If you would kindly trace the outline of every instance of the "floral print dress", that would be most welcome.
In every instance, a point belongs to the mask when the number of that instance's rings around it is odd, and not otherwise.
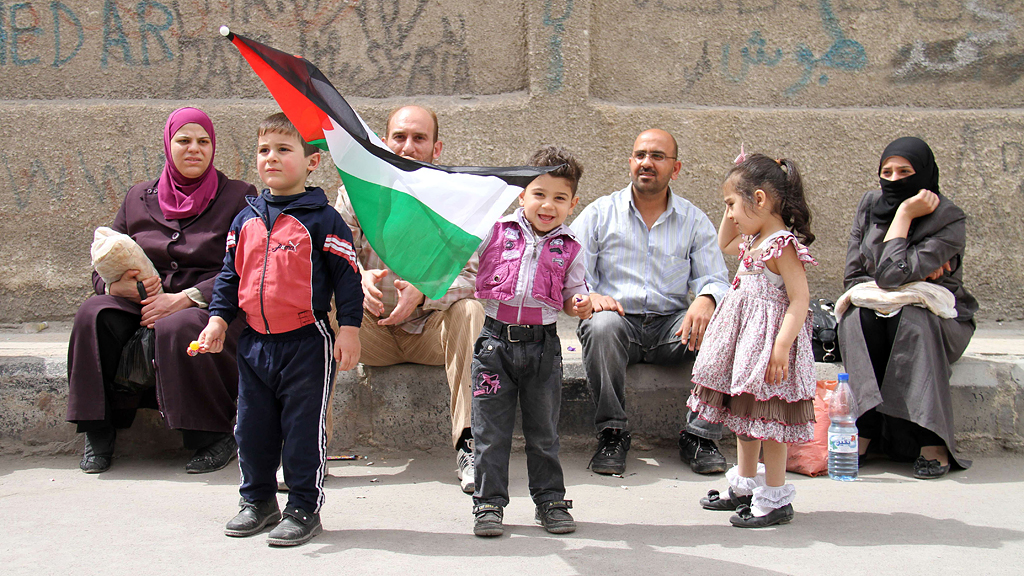
[[[802,264],[817,264],[791,231],[783,230],[766,237],[757,248],[751,248],[757,237],[747,237],[740,247],[740,265],[730,290],[713,314],[693,369],[693,390],[687,405],[703,419],[715,423],[722,422],[737,435],[786,443],[805,442],[813,439],[815,380],[815,367],[811,344],[811,320],[809,315],[790,350],[789,375],[781,384],[769,385],[764,378],[775,341],[790,303],[782,278],[767,268],[768,261],[781,255],[785,246],[792,243]]]

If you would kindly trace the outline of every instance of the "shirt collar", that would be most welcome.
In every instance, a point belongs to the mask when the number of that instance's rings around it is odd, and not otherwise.
[[[623,189],[619,191],[619,195],[616,203],[619,209],[625,211],[630,211],[639,218],[640,214],[633,201],[632,188],[631,182]],[[659,216],[658,221],[671,216],[673,212],[681,215],[682,211],[679,208],[679,199],[672,191],[670,186],[668,192],[668,200],[666,212]]]

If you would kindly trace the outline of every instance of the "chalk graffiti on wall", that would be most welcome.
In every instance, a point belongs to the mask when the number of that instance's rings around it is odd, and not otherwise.
[[[1024,50],[996,50],[1016,45],[1014,32],[1019,26],[1011,14],[995,9],[986,8],[977,0],[968,0],[962,7],[978,21],[991,27],[980,33],[970,32],[960,37],[933,41],[917,40],[898,49],[893,61],[893,77],[898,81],[983,79],[992,84],[1013,84],[1024,74]]]
[[[30,154],[11,153],[7,150],[0,150],[0,189],[9,191],[11,196],[2,198],[5,203],[9,197],[13,200],[13,210],[19,213],[42,212],[48,209],[66,211],[69,205],[105,205],[118,206],[129,187],[136,183],[158,177],[164,165],[164,151],[158,139],[149,146],[126,145],[117,147],[120,151],[115,159],[98,158],[90,151],[78,151],[35,158]],[[255,136],[246,132],[242,134],[222,133],[218,139],[217,168],[233,177],[251,181],[256,178],[255,163]]]
[[[543,26],[552,28],[549,44],[549,70],[547,76],[547,89],[549,93],[560,90],[563,84],[564,62],[562,51],[562,37],[565,32],[565,22],[572,16],[574,0],[565,0],[565,5],[561,15],[554,17],[552,10],[552,0],[545,0]]]
[[[66,192],[74,195],[87,194],[90,198],[89,203],[94,202],[100,205],[119,202],[128,188],[137,180],[156,177],[162,167],[162,150],[154,151],[130,146],[124,148],[116,164],[89,159],[79,150],[75,154],[57,155],[45,159],[37,158],[29,159],[23,156],[10,157],[6,152],[0,152],[0,162],[3,166],[3,174],[7,180],[3,187],[11,191],[17,212],[36,211],[41,210],[39,206],[56,202],[59,210],[65,210]],[[161,160],[156,160],[158,153]]]
[[[819,97],[838,81],[844,88],[843,103],[857,103],[878,98],[868,84],[884,90],[891,84],[930,80],[965,83],[986,82],[999,88],[1015,84],[1024,73],[1024,17],[1019,0],[721,0],[620,0],[616,6],[639,13],[635,23],[604,15],[594,36],[598,55],[593,61],[598,68],[591,89],[600,97],[636,99],[636,90],[601,82],[606,78],[619,84],[630,76],[620,69],[660,67],[668,82],[651,81],[650,100],[664,101],[696,94],[705,104],[722,100],[701,89],[700,82],[716,86],[757,82],[759,93],[753,96],[746,88],[724,92],[725,101],[740,102]],[[643,52],[652,39],[656,45],[673,47],[675,62],[642,62],[630,54]],[[1013,95],[1002,91],[989,96],[1001,105],[1013,105]],[[940,95],[912,95],[913,102],[931,106]],[[706,72],[702,69],[704,44],[709,44],[712,67]],[[615,57],[605,56],[623,45],[627,51]],[[643,34],[660,34],[646,42]],[[863,75],[863,83],[853,79]],[[770,76],[767,86],[760,83]],[[855,85],[861,90],[846,90]]]
[[[398,92],[410,93],[456,93],[469,91],[469,59],[466,41],[466,21],[460,14],[455,24],[447,16],[441,19],[442,33],[438,42],[430,45],[420,45],[411,52],[407,43],[411,32],[422,19],[428,0],[418,0],[410,13],[402,13],[400,2],[359,2],[354,7],[361,29],[368,43],[366,55],[375,69],[368,80],[359,88],[360,93],[387,95]],[[362,67],[343,63],[338,71],[342,77],[347,75],[355,82],[362,74]],[[407,77],[404,87],[395,86]]]
[[[819,86],[825,86],[829,79],[827,72],[818,72],[819,67],[842,71],[855,71],[863,69],[867,64],[866,49],[858,42],[846,37],[833,10],[830,0],[818,0],[818,11],[823,27],[834,42],[817,58],[811,47],[802,43],[797,44],[791,52],[793,59],[801,70],[801,76],[797,81],[785,89],[785,96],[794,96],[812,83],[816,79]],[[744,46],[740,50],[740,63],[738,72],[730,72],[731,45],[727,43],[722,46],[721,70],[724,76],[736,83],[745,81],[749,69],[754,66],[774,67],[786,60],[787,51],[777,47],[771,48],[759,29],[754,30]]]
[[[636,8],[644,9],[650,6],[666,12],[715,14],[723,12],[725,8],[722,0],[711,0],[707,1],[697,0],[653,0],[633,0],[633,3]]]
[[[0,0],[0,66],[91,69],[119,71],[158,68],[172,73],[175,81],[160,85],[175,95],[193,95],[215,91],[227,96],[255,96],[262,93],[259,85],[238,54],[215,32],[222,23],[237,23],[241,32],[274,45],[274,34],[286,33],[288,48],[309,58],[344,91],[364,96],[387,96],[418,93],[464,93],[472,91],[466,17],[462,13],[441,8],[428,0],[306,0],[290,2],[263,0],[221,0],[217,2],[194,0],[105,0],[93,3],[82,0],[27,1],[11,3]],[[351,36],[361,34],[366,44],[353,44]]]
[[[962,141],[958,171],[961,175],[973,174],[986,194],[1012,191],[1017,194],[1017,201],[1024,201],[1024,123],[969,123],[964,125],[961,131]],[[989,167],[991,170],[978,170],[978,167]]]

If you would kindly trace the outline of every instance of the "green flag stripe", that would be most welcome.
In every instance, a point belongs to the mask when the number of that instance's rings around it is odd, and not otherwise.
[[[415,198],[405,193],[355,177],[339,168],[338,170],[364,233],[378,255],[397,276],[415,284],[430,299],[439,300],[447,291],[482,240],[448,221]]]

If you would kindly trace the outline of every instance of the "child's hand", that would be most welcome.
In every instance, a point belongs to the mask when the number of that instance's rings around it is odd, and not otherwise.
[[[581,319],[587,319],[591,317],[593,313],[593,306],[589,294],[577,294],[573,296],[573,308],[574,314]]]
[[[773,348],[769,364],[765,374],[765,382],[774,385],[780,384],[788,378],[789,372],[789,358],[790,346],[782,347],[776,344]]]
[[[202,331],[197,340],[199,344],[199,353],[220,353],[223,349],[225,336],[228,326],[227,322],[222,318],[218,316],[210,316],[207,327]]]
[[[358,332],[358,327],[350,326],[339,326],[333,353],[336,360],[341,371],[346,371],[354,369],[359,360],[361,348]]]

